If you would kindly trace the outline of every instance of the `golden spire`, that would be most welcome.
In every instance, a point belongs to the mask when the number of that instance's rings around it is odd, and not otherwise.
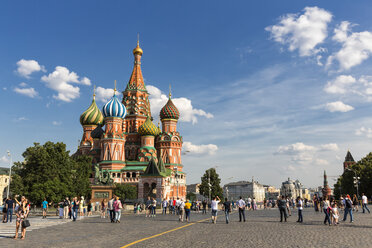
[[[142,55],[143,54],[143,50],[140,48],[139,43],[139,34],[138,32],[137,41],[137,45],[135,49],[133,50],[133,54],[136,55],[137,54]]]
[[[95,93],[96,89],[96,85],[94,85],[93,98],[94,101],[95,99],[96,94]]]
[[[169,84],[169,100],[171,97],[171,84]]]
[[[116,87],[116,79],[114,82],[114,95],[116,95],[116,90],[117,92]]]

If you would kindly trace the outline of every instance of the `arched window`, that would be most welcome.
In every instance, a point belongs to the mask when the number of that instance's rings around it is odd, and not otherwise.
[[[131,174],[130,172],[127,172],[126,177],[129,178],[130,178]]]
[[[132,177],[135,178],[136,178],[136,172],[132,172]]]
[[[115,178],[116,174],[114,173],[112,173],[112,177]]]
[[[119,173],[117,173],[117,177],[120,178],[121,174]]]

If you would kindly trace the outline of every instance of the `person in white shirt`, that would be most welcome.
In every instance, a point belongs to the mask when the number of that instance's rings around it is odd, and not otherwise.
[[[214,197],[211,203],[212,215],[212,222],[215,224],[217,220],[217,217],[218,205],[220,201],[220,199],[217,195],[216,197]],[[217,198],[218,200],[215,199]]]
[[[244,200],[243,200],[241,196],[238,198],[240,198],[237,203],[237,204],[239,211],[239,222],[243,221],[242,220],[242,216],[245,223],[246,220],[245,217],[245,212],[246,204]]]
[[[168,205],[168,201],[165,199],[164,199],[162,204],[163,210],[162,214],[166,214],[167,209]]]
[[[249,211],[251,208],[252,199],[249,197],[247,200],[247,207]]]
[[[367,205],[368,205],[368,200],[367,195],[366,197],[364,193],[362,193],[362,206],[363,212],[364,214],[366,209],[368,212],[369,214],[370,212],[370,211]]]
[[[299,195],[297,198],[298,217],[298,218],[297,222],[302,223],[303,221],[302,210],[303,212],[303,201]]]
[[[183,222],[184,215],[184,211],[185,203],[183,200],[177,200],[179,205],[178,206],[179,221],[182,222]]]

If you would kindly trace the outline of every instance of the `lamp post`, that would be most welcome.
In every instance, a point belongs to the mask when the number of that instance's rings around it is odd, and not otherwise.
[[[9,178],[8,183],[7,194],[7,198],[9,198],[10,185],[11,177],[12,163],[12,159],[10,151],[8,149],[7,154],[8,155],[10,159],[10,163]]]
[[[357,197],[359,200],[359,189],[360,177],[358,177],[356,171],[349,168],[346,170],[354,172],[354,178],[353,176],[354,181],[353,181],[355,188],[356,186],[357,192]]]
[[[178,167],[176,167],[175,176],[176,180],[177,192],[177,199],[179,196],[179,188],[178,190],[179,185],[179,181],[178,177],[179,177],[178,171]]]

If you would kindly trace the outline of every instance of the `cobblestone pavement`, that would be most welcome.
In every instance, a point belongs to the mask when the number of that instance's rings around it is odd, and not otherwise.
[[[213,224],[208,220],[196,223],[180,229],[134,244],[129,247],[214,247],[240,247],[244,246],[257,248],[266,247],[359,247],[372,247],[372,214],[354,213],[355,223],[343,222],[338,226],[323,225],[324,214],[316,213],[311,209],[304,209],[304,224],[296,223],[297,217],[296,213],[288,219],[287,223],[278,222],[279,213],[277,209],[256,211],[246,211],[247,222],[238,222],[238,213],[232,213],[230,225],[225,224],[223,212],[219,212],[218,224]],[[77,222],[69,222],[62,225],[55,225],[29,232],[25,240],[0,239],[0,247],[108,247],[121,247],[136,241],[186,225],[188,223],[179,223],[174,215],[159,215],[155,218],[146,218],[142,215],[122,215],[122,223],[118,224],[109,223],[108,219],[102,219],[98,217],[86,218]],[[205,219],[210,216],[192,213],[191,217],[193,222]]]

